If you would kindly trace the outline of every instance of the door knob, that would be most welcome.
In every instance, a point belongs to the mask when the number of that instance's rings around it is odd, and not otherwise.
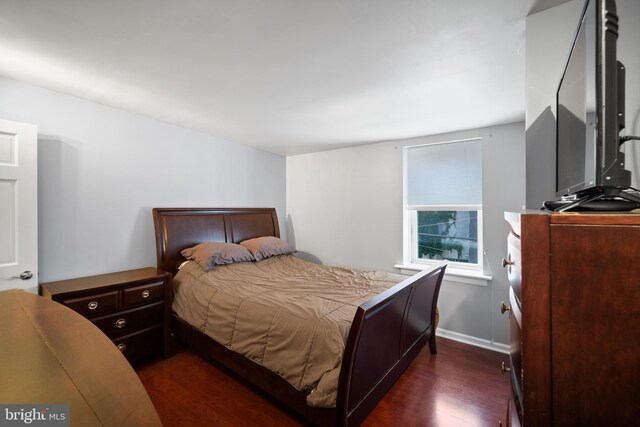
[[[18,276],[14,276],[10,278],[12,279],[15,279],[28,280],[32,278],[33,277],[33,273],[30,271],[27,270],[23,272]]]

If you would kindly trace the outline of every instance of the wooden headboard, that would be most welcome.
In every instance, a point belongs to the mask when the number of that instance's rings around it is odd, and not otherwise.
[[[153,214],[156,242],[157,268],[176,274],[179,266],[184,259],[180,252],[184,249],[200,243],[212,241],[235,243],[248,239],[265,236],[271,236],[280,237],[279,226],[275,208],[153,208]]]

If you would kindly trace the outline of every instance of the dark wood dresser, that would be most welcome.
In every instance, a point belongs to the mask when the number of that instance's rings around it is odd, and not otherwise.
[[[0,291],[0,400],[1,404],[32,405],[68,405],[67,426],[161,426],[161,422],[151,400],[136,373],[104,334],[85,318],[61,305],[34,294],[20,290]],[[14,419],[6,424],[0,421],[2,425],[58,425],[65,424],[47,419],[44,423],[37,421],[18,421]],[[7,420],[3,412],[0,419]]]
[[[507,425],[542,426],[636,426],[640,417],[640,406],[636,394],[640,386],[640,214],[550,214],[532,212],[528,213],[506,213],[505,217],[510,226],[508,238],[508,253],[502,264],[507,268],[510,285],[509,303],[503,303],[502,310],[510,315],[510,366],[503,366],[503,372],[510,372],[513,391],[507,414]]]
[[[131,363],[162,351],[168,356],[169,346],[171,302],[170,274],[152,267],[40,284],[40,294],[72,309],[89,319],[109,337]]]

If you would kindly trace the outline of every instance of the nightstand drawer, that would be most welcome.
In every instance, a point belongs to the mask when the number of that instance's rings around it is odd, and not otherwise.
[[[161,351],[163,347],[163,325],[159,325],[144,330],[140,332],[129,335],[113,340],[114,343],[117,347],[130,362],[136,361]]]
[[[63,304],[86,317],[92,317],[100,313],[106,312],[117,308],[118,304],[118,291],[71,299],[61,301]]]
[[[123,290],[123,307],[132,306],[141,303],[161,299],[163,296],[163,282],[161,281],[126,289]]]
[[[124,311],[94,319],[93,323],[107,335],[112,339],[133,333],[163,322],[163,314],[164,306],[161,301],[151,305],[146,305],[142,307]]]

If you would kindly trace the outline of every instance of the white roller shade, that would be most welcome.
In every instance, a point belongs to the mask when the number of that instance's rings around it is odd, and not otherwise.
[[[407,205],[412,206],[437,205],[482,205],[482,160],[481,139],[411,147],[407,149]]]

